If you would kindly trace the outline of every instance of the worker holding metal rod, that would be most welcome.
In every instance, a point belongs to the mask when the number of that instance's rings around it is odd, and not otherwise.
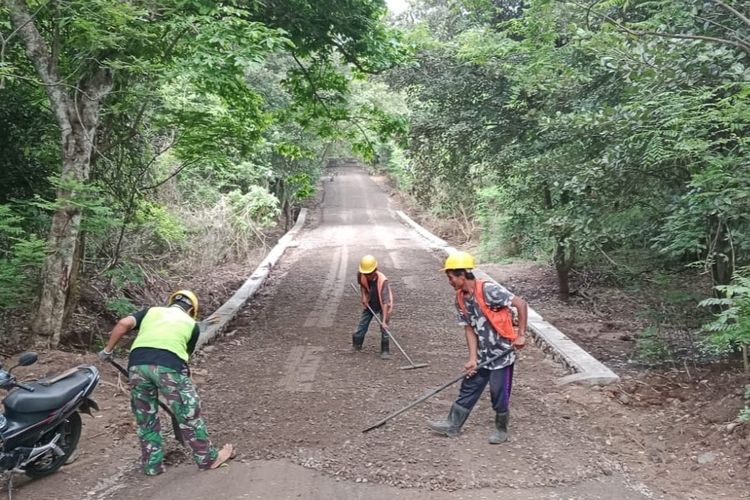
[[[478,369],[486,361],[509,349],[521,349],[525,344],[528,309],[526,301],[514,295],[496,283],[477,279],[472,271],[475,266],[474,257],[465,252],[457,252],[447,257],[443,269],[446,273],[449,282],[456,292],[456,306],[459,324],[464,327],[469,357],[464,366],[466,376],[463,380],[457,400],[451,407],[447,419],[427,423],[431,430],[451,437],[458,435],[475,404],[489,383],[492,405],[496,413],[495,430],[488,440],[492,444],[500,444],[508,440],[509,405],[516,356],[513,350]],[[518,327],[514,327],[511,306],[518,312]]]
[[[393,296],[388,279],[382,272],[378,271],[378,263],[374,256],[366,255],[361,258],[359,265],[358,281],[360,288],[360,298],[363,309],[357,329],[352,338],[352,352],[361,352],[365,336],[374,314],[380,315],[381,331],[381,351],[380,355],[382,359],[390,359],[389,338],[387,327],[393,307]]]

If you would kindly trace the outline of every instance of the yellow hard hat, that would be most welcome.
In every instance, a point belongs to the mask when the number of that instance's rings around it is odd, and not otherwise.
[[[174,302],[179,301],[185,303],[185,302],[189,303],[192,307],[192,311],[190,314],[195,320],[198,315],[198,300],[196,295],[192,291],[182,289],[184,290],[178,290],[171,294],[168,300],[168,305],[172,305]]]
[[[475,261],[473,256],[466,252],[460,251],[448,256],[445,261],[443,271],[449,270],[460,269],[473,269],[475,266]]]
[[[366,255],[361,258],[359,265],[359,272],[365,274],[371,273],[377,269],[378,265],[377,261],[374,256],[370,255]]]

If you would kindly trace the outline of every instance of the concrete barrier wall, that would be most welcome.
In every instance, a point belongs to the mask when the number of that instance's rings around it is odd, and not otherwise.
[[[606,385],[619,382],[619,376],[584,350],[568,337],[551,324],[545,321],[540,315],[529,306],[528,328],[536,344],[543,350],[572,373],[557,380],[559,384],[578,383],[586,385]],[[433,250],[441,252],[446,256],[458,251],[446,242],[418,224],[402,211],[396,211],[397,216],[425,239]],[[482,279],[496,280],[480,269],[475,269],[475,274]]]
[[[296,222],[292,229],[281,238],[238,291],[209,317],[210,322],[204,323],[206,327],[202,329],[197,345],[197,349],[214,339],[218,335],[223,332],[237,313],[260,288],[287,248],[293,243],[293,239],[303,226],[307,215],[307,209],[302,208]]]
[[[533,309],[529,307],[529,322],[528,327],[535,343],[555,360],[567,368],[572,373],[558,380],[559,384],[576,383],[591,385],[605,385],[617,382],[620,378],[607,367],[588,353],[555,327],[546,321]],[[206,323],[202,329],[197,348],[201,347],[223,332],[234,317],[256,293],[264,283],[271,271],[305,223],[307,210],[302,209],[293,228],[283,236],[237,292],[210,316],[211,321]],[[428,242],[430,247],[446,256],[457,251],[446,242],[418,224],[402,211],[396,211],[396,215],[405,223],[412,228]],[[480,269],[476,269],[475,274],[481,278],[495,280]]]

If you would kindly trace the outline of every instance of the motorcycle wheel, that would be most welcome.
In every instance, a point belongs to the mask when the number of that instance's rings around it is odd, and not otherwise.
[[[25,466],[25,474],[30,477],[35,479],[47,476],[57,471],[66,461],[76,449],[81,434],[82,422],[79,412],[73,412],[68,418],[55,428],[43,436],[37,445],[42,445],[49,442],[59,432],[61,436],[57,443],[64,453],[64,456],[59,456],[52,451],[46,453],[33,462]]]

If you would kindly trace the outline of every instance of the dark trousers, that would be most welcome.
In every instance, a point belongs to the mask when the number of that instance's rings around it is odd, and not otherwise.
[[[464,378],[460,389],[459,396],[455,403],[468,410],[472,409],[479,399],[485,387],[489,382],[490,388],[491,400],[493,409],[497,412],[503,413],[508,411],[512,386],[513,372],[514,363],[504,368],[496,370],[491,370],[484,368],[479,369],[475,375],[469,378]]]
[[[363,343],[370,324],[373,318],[373,315],[367,307],[362,312],[357,329],[353,336],[353,344],[360,347]],[[388,334],[381,326],[381,350],[388,350],[389,338]],[[382,311],[377,311],[378,316],[382,322],[383,316]]]

